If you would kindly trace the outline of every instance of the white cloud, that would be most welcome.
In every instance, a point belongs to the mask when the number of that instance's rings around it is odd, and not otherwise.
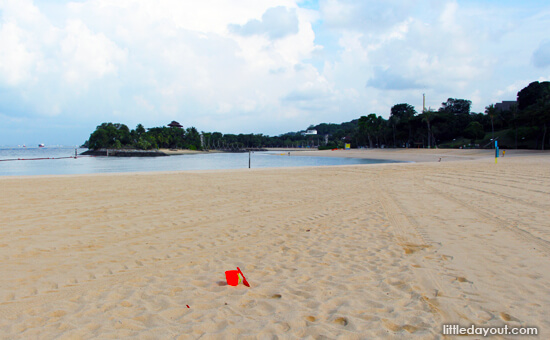
[[[542,42],[535,52],[533,53],[533,57],[532,57],[534,65],[539,68],[544,68],[550,66],[550,40],[545,40],[547,41]]]
[[[439,18],[440,27],[447,32],[454,35],[458,34],[462,30],[462,26],[457,22],[458,11],[459,7],[455,0],[450,2],[446,3],[444,9],[440,15]]]
[[[155,110],[155,106],[142,96],[134,96],[134,100],[139,106],[144,108],[147,111],[154,112]]]
[[[32,52],[28,50],[24,41],[25,39],[25,32],[20,29],[16,24],[12,23],[2,24],[0,31],[0,77],[8,86],[16,86],[27,80],[31,77],[32,70],[36,57]]]
[[[279,39],[294,34],[298,33],[298,29],[299,21],[294,8],[290,10],[282,6],[277,6],[279,7],[270,8],[263,14],[261,20],[252,19],[243,25],[232,24],[228,25],[229,30],[234,33],[245,36],[258,35],[266,35],[271,39]]]
[[[389,69],[375,68],[374,72],[374,76],[367,81],[367,86],[368,86],[383,90],[405,90],[414,89],[425,88],[425,85],[420,84],[417,80],[412,77],[408,77],[405,75],[394,73]]]
[[[97,79],[109,74],[116,74],[118,69],[117,64],[121,64],[125,62],[127,52],[123,50],[102,34],[95,34],[89,30],[84,23],[78,20],[70,20],[65,28],[66,36],[60,43],[61,53],[63,60],[64,78],[73,85],[85,85],[91,80]]]
[[[0,84],[4,83],[9,86],[21,86],[32,80],[36,76],[36,72],[44,72],[44,52],[42,48],[55,42],[56,29],[50,25],[47,20],[33,4],[31,0],[5,0],[0,2]]]
[[[320,0],[319,2],[323,20],[330,27],[342,31],[353,30],[364,32],[367,31],[376,34],[385,32],[389,28],[409,17],[413,6],[413,2],[400,0],[388,0],[384,1],[370,0],[359,1],[351,0]]]

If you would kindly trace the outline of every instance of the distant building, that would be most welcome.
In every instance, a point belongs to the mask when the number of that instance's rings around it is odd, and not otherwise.
[[[176,121],[172,121],[171,123],[166,126],[173,127],[183,128],[183,126]]]
[[[313,129],[311,130],[306,130],[308,131],[301,133],[304,135],[317,135],[317,130]]]
[[[503,101],[503,102],[495,104],[495,109],[498,111],[510,111],[513,105],[517,104],[517,102],[515,101]]]

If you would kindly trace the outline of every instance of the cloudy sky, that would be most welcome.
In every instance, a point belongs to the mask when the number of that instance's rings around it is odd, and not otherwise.
[[[371,112],[387,117],[393,104],[408,103],[422,111],[422,93],[426,94],[426,105],[436,109],[449,97],[472,100],[474,112],[482,112],[487,105],[504,100],[514,100],[518,91],[533,81],[550,79],[550,3],[546,0],[454,0],[242,0],[238,1],[216,0],[0,0],[0,145],[39,144],[80,145],[101,122],[122,122],[133,128],[140,122],[147,127],[160,126],[176,120],[186,127],[195,126],[200,131],[219,131],[223,133],[261,133],[272,135],[304,129],[311,124],[349,121]]]

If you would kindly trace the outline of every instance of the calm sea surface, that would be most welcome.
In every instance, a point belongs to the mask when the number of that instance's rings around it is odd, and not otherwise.
[[[248,168],[249,153],[221,153],[171,156],[167,157],[97,157],[81,156],[74,158],[75,148],[54,148],[50,147],[38,148],[24,148],[0,148],[0,176],[54,175],[71,174],[136,172],[229,169]],[[289,157],[283,152],[254,152],[251,156],[251,168],[314,166],[385,163],[390,162],[377,160],[324,157],[296,156]],[[27,160],[35,158],[57,158],[55,159]],[[87,149],[78,149],[79,154]],[[11,161],[2,160],[15,159]]]

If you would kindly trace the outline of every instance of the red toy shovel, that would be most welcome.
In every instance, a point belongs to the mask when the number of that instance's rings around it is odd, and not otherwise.
[[[241,270],[239,269],[241,268],[237,267],[238,272],[239,272],[243,279],[243,284],[248,287],[250,287],[250,286]]]

